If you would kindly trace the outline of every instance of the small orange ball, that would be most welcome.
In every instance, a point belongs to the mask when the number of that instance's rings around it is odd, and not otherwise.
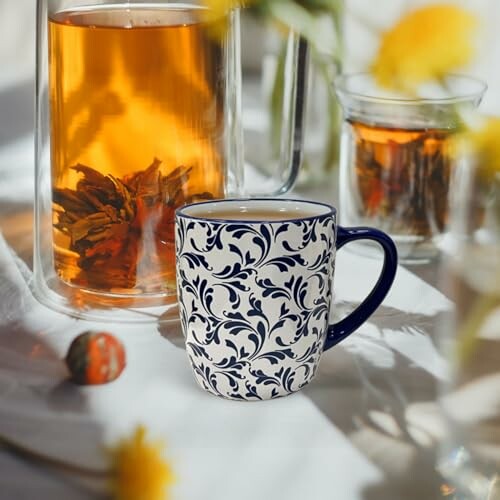
[[[126,359],[125,350],[122,343],[110,333],[87,331],[77,336],[73,341],[70,346],[65,360],[73,381],[78,384],[85,385],[93,385],[104,384],[112,381],[119,377],[126,365]]]

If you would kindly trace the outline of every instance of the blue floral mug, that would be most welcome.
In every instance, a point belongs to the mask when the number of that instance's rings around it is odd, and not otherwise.
[[[290,394],[302,388],[314,377],[322,353],[350,335],[376,310],[390,289],[397,269],[397,253],[393,241],[383,232],[369,228],[343,228],[336,225],[336,208],[317,202],[282,199],[214,200],[188,205],[178,210],[176,216],[177,283],[181,322],[188,355],[196,380],[206,390],[215,395],[234,400],[265,400]],[[372,240],[380,244],[384,252],[384,263],[380,278],[371,293],[354,312],[334,325],[328,324],[332,298],[332,285],[335,262],[335,251],[347,243],[362,239]]]

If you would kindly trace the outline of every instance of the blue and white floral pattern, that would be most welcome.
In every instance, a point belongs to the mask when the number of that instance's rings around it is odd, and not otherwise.
[[[177,261],[177,282],[181,321],[186,340],[186,348],[197,381],[206,390],[216,395],[235,400],[261,400],[279,397],[297,391],[313,378],[321,355],[327,334],[335,251],[335,216],[333,213],[316,217],[282,222],[255,223],[251,222],[204,220],[178,215],[176,229]]]

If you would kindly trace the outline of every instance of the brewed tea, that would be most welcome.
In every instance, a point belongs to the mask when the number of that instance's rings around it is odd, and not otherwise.
[[[350,121],[350,133],[352,141],[349,145],[352,164],[350,171],[350,183],[353,193],[351,197],[353,216],[362,223],[375,225],[394,236],[403,235],[412,236],[426,240],[443,231],[447,225],[449,210],[448,198],[451,174],[454,162],[449,140],[454,130],[425,128],[393,128]]]
[[[225,61],[224,49],[207,34],[206,27],[200,20],[200,8],[183,4],[147,5],[149,4],[95,6],[59,12],[49,20],[49,68],[54,245],[55,268],[61,279],[70,284],[87,289],[121,294],[160,293],[173,289],[175,285],[174,232],[174,212],[177,207],[192,201],[223,197],[225,176],[224,153]]]

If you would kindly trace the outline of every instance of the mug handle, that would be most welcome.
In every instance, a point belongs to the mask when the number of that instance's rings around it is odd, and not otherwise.
[[[384,252],[384,261],[382,270],[379,279],[371,292],[359,306],[345,318],[334,324],[329,326],[325,343],[324,350],[329,349],[345,339],[364,323],[379,306],[385,298],[393,283],[396,274],[398,258],[395,245],[391,238],[383,232],[375,229],[363,227],[344,228],[339,226],[337,232],[336,249],[338,250],[348,243],[358,240],[370,240],[380,244]]]

